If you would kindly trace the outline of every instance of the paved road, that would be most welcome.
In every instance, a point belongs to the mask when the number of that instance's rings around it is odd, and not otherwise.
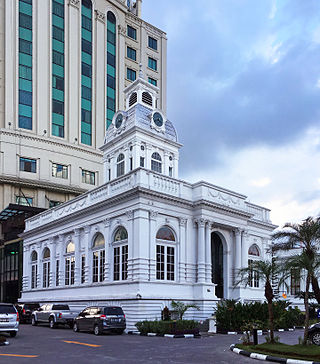
[[[242,356],[240,357],[230,351],[229,346],[233,343],[239,342],[240,335],[218,335],[196,339],[174,339],[159,337],[147,337],[122,334],[121,336],[108,334],[98,336],[88,333],[75,333],[67,328],[59,328],[52,330],[45,326],[32,327],[31,325],[21,325],[20,330],[16,338],[7,338],[11,345],[0,347],[0,363],[17,363],[74,364],[102,363],[133,364],[167,364],[171,363],[178,364],[207,364],[211,363],[224,364],[237,362],[254,364],[256,361]],[[282,342],[293,344],[298,343],[298,337],[302,335],[302,329],[297,331],[280,333]],[[38,356],[28,358],[3,356],[6,354]],[[264,341],[260,336],[259,341]],[[83,344],[94,345],[89,346]]]

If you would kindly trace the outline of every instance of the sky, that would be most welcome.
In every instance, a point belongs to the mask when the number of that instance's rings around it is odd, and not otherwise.
[[[270,208],[272,222],[280,226],[287,222],[299,222],[309,216],[318,216],[320,212],[320,0],[142,0],[142,18],[165,31],[168,38],[168,105],[167,116],[174,124],[183,147],[180,152],[179,177],[192,183],[202,180],[245,194],[250,202]]]

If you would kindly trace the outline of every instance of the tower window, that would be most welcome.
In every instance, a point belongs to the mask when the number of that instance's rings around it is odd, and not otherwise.
[[[125,167],[125,158],[123,154],[120,154],[117,159],[117,177],[119,177],[123,175],[124,175]]]
[[[136,29],[128,25],[127,28],[127,35],[131,38],[135,40],[137,39],[137,34]]]
[[[143,92],[142,95],[142,101],[148,105],[152,106],[153,102],[152,101],[152,96],[147,92]]]
[[[148,46],[153,49],[156,50],[157,50],[157,40],[154,38],[149,36],[148,39]]]
[[[156,71],[157,69],[157,60],[150,57],[148,59],[148,67],[151,68],[151,69]]]
[[[130,47],[127,47],[127,57],[135,61],[136,61],[136,50]]]
[[[157,80],[150,77],[148,77],[148,82],[153,85],[156,86],[157,86]]]
[[[136,103],[137,101],[137,93],[135,92],[132,94],[131,95],[129,99],[129,107],[130,107]]]
[[[129,68],[127,68],[127,79],[131,81],[135,81],[136,79],[136,71],[133,70]]]
[[[32,159],[31,159],[20,157],[20,171],[30,172],[32,173],[36,173],[36,160]]]
[[[162,173],[162,160],[160,154],[156,152],[154,152],[151,157],[151,170],[157,172]]]

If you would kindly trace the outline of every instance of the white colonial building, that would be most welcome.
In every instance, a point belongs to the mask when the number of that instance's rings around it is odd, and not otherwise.
[[[125,89],[126,109],[115,114],[102,146],[105,184],[71,200],[27,220],[24,235],[24,256],[22,301],[63,302],[81,306],[100,303],[121,305],[127,316],[129,329],[139,320],[160,318],[162,308],[169,306],[172,299],[199,305],[200,311],[188,312],[189,317],[205,319],[211,315],[218,300],[224,298],[247,300],[264,300],[264,288],[253,274],[251,284],[247,287],[234,288],[236,270],[249,264],[251,260],[265,259],[270,241],[270,234],[275,227],[270,221],[268,209],[249,203],[244,195],[204,182],[191,184],[178,178],[179,144],[174,126],[157,107],[160,89],[144,80],[140,71],[140,77]]]

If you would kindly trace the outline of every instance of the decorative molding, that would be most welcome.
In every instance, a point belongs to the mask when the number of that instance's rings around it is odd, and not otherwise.
[[[158,216],[158,211],[152,210],[150,210],[149,213],[151,215],[149,215],[151,219],[156,219]]]
[[[118,33],[121,35],[126,36],[127,31],[126,28],[121,25],[118,25]]]
[[[89,225],[87,226],[85,226],[84,229],[85,234],[89,234],[91,230],[91,226]]]
[[[112,219],[108,218],[103,221],[104,225],[105,228],[109,228],[111,225],[111,220]]]
[[[128,220],[133,219],[134,215],[134,210],[129,210],[127,211],[126,212],[126,216]]]
[[[183,217],[180,217],[179,220],[179,225],[182,226],[186,226],[188,219]]]
[[[198,218],[194,220],[195,222],[198,226],[199,227],[200,227],[204,228],[207,221],[203,218]]]
[[[70,5],[78,9],[80,8],[80,0],[69,0],[69,5]]]
[[[102,12],[98,10],[95,10],[96,20],[101,21],[99,22],[105,23],[105,19],[106,19],[105,13]]]
[[[241,236],[241,235],[243,231],[242,229],[238,228],[234,229],[233,231],[236,236]]]
[[[79,236],[81,232],[80,228],[75,228],[73,232],[74,232],[74,236]]]

